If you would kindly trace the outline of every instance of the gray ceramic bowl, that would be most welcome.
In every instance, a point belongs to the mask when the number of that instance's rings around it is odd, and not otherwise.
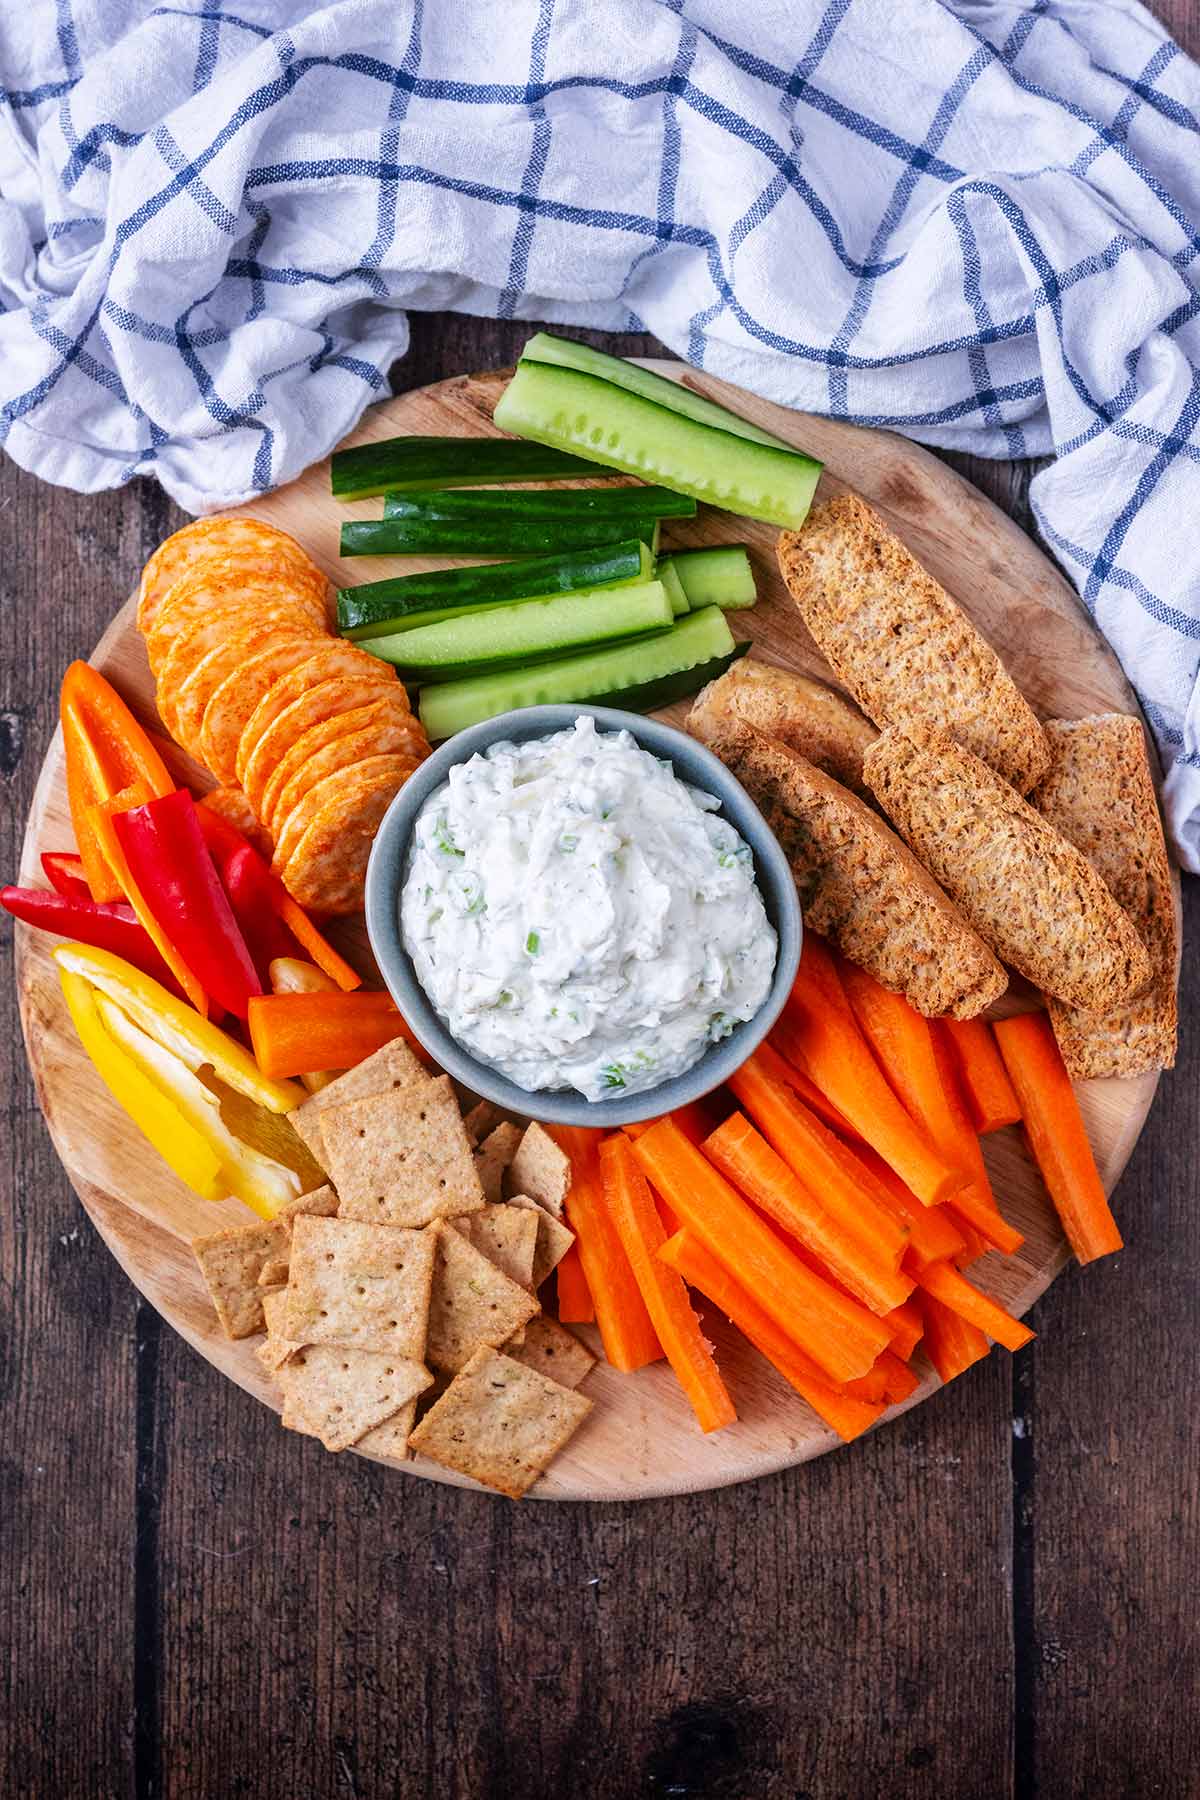
[[[657,1116],[716,1089],[751,1054],[777,1019],[792,985],[799,961],[802,926],[795,884],[778,841],[738,781],[711,752],[685,734],[656,720],[617,710],[576,704],[540,706],[507,713],[456,735],[434,752],[408,780],[382,820],[371,854],[366,879],[366,923],[371,946],[384,981],[417,1037],[439,1065],[459,1082],[503,1109],[557,1124],[609,1128]],[[449,1034],[418,981],[400,934],[399,899],[413,822],[428,796],[446,781],[450,769],[501,740],[520,742],[570,728],[581,714],[591,716],[601,731],[627,729],[642,748],[672,763],[682,780],[719,798],[722,814],[752,849],[759,888],[780,943],[771,990],[756,1016],[710,1049],[688,1072],[637,1095],[592,1102],[573,1090],[526,1090],[474,1057]]]

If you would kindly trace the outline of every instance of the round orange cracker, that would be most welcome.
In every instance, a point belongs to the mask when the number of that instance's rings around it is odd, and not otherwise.
[[[262,648],[245,659],[242,667],[226,676],[208,700],[198,738],[201,761],[222,781],[233,782],[236,778],[236,759],[241,736],[260,701],[281,677],[319,652],[325,641],[321,637],[274,634]]]
[[[341,639],[330,638],[317,648],[309,662],[293,668],[263,696],[247,723],[238,746],[237,757],[238,779],[245,785],[245,771],[259,741],[280,713],[319,682],[339,676],[374,674],[376,685],[394,687],[403,695],[404,690],[391,666]],[[318,713],[306,722],[306,726],[325,714]],[[362,705],[363,701],[349,701],[348,705]]]
[[[398,765],[387,771],[361,763],[357,774],[336,773],[310,791],[302,803],[307,815],[307,827],[289,858],[279,871],[286,887],[300,905],[325,914],[346,914],[361,909],[367,863],[374,838],[384,814],[408,775],[399,768],[405,758],[377,759]]]
[[[404,707],[398,705],[391,691],[385,689],[379,698],[360,707],[332,715],[311,726],[291,746],[275,766],[262,793],[260,807],[263,819],[268,825],[278,810],[280,822],[310,784],[335,766],[343,766],[373,752],[424,755],[428,753],[427,741],[419,724]],[[380,733],[379,742],[369,738],[367,748],[359,748],[335,764],[320,768],[320,773],[309,775],[310,767],[344,738],[358,738],[363,732]]]
[[[270,775],[296,738],[320,720],[358,707],[392,691],[368,670],[319,680],[279,712],[259,738],[243,769],[241,782],[256,813],[261,816],[263,795]]]
[[[276,576],[245,568],[229,559],[208,559],[180,577],[160,602],[153,625],[144,634],[150,667],[157,677],[176,639],[197,621],[271,605],[288,606],[306,620],[309,628],[318,633],[329,630],[329,615],[326,602],[327,585],[320,576],[318,584],[285,571]]]
[[[272,834],[275,841],[274,864],[278,870],[285,865],[295,851],[323,797],[335,792],[344,792],[365,776],[387,778],[398,775],[406,779],[422,760],[408,752],[371,751],[369,747],[351,763],[338,762],[335,754],[325,769],[300,794],[286,815],[281,813],[278,832]],[[330,749],[335,753],[343,740],[335,740]]]
[[[205,676],[189,694],[189,686],[213,651],[223,651],[232,638],[240,639],[242,662],[251,654],[256,638],[259,645],[278,637],[298,637],[313,641],[311,624],[307,616],[286,602],[235,609],[196,621],[176,639],[158,671],[156,698],[160,713],[176,740],[194,753],[198,745],[198,731],[209,696],[233,667],[227,662],[210,683]],[[187,723],[190,710],[194,720],[190,740]],[[197,716],[196,699],[200,702]]]
[[[199,561],[210,557],[235,558],[245,566],[254,565],[268,573],[286,567],[307,580],[320,573],[296,540],[275,527],[247,517],[221,517],[196,520],[163,541],[144,567],[139,588],[136,623],[144,633],[152,628],[160,605],[169,588]]]
[[[194,755],[200,755],[199,738],[208,701],[227,677],[238,672],[264,643],[264,634],[258,620],[228,627],[220,640],[194,663],[170,698],[173,732],[177,740]],[[270,630],[270,639],[288,635],[303,637],[301,632],[289,633],[286,626]],[[304,642],[313,643],[312,637],[304,637]]]
[[[235,787],[219,787],[202,796],[200,804],[215,813],[243,834],[256,849],[269,861],[273,853],[273,843],[269,835],[254,816],[243,792]]]

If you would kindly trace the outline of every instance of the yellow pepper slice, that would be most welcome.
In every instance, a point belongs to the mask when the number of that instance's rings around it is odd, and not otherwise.
[[[206,1140],[218,1160],[226,1190],[267,1219],[302,1191],[299,1178],[284,1166],[260,1154],[233,1135],[222,1119],[219,1101],[173,1052],[165,1048],[137,1025],[110,999],[102,993],[96,995],[95,1004],[104,1029],[129,1060],[176,1106],[190,1128]]]
[[[78,975],[110,998],[130,1019],[193,1072],[207,1062],[227,1085],[273,1112],[288,1113],[305,1099],[305,1089],[295,1082],[269,1079],[262,1074],[249,1051],[151,978],[110,952],[73,942],[57,947],[53,954],[61,969]]]
[[[225,1191],[220,1161],[209,1143],[191,1125],[181,1112],[110,1037],[98,1013],[95,991],[84,976],[60,964],[60,977],[67,1006],[83,1047],[114,1098],[176,1174],[190,1188],[204,1199],[220,1199]]]

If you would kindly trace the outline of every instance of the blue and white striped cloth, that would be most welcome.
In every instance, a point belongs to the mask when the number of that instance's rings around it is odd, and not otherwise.
[[[1055,456],[1032,486],[1036,519],[1132,677],[1167,761],[1170,822],[1188,865],[1200,866],[1200,72],[1134,0],[606,0],[342,0],[316,10],[292,0],[24,0],[9,0],[0,20],[0,432],[10,455],[48,480],[95,491],[148,471],[193,512],[239,501],[290,478],[348,431],[407,346],[406,307],[651,331],[691,361],[781,402],[896,428],[928,442],[997,457]]]

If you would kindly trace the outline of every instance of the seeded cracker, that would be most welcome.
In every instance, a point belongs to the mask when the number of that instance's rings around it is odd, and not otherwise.
[[[417,1401],[413,1399],[399,1409],[397,1413],[374,1428],[358,1441],[356,1448],[360,1451],[397,1460],[405,1459],[408,1455],[408,1440],[415,1422]]]
[[[269,1288],[285,1284],[288,1278],[293,1220],[299,1215],[334,1216],[338,1209],[338,1198],[332,1187],[324,1185],[287,1203],[279,1209],[271,1223],[280,1231],[278,1249],[264,1262],[259,1278],[259,1288]]]
[[[540,1124],[532,1123],[526,1129],[508,1171],[509,1192],[526,1195],[535,1200],[556,1218],[561,1219],[564,1205],[571,1185],[571,1162]]]
[[[450,1080],[444,1076],[417,1089],[379,1094],[324,1110],[320,1119],[326,1162],[340,1197],[340,1217],[413,1227],[481,1209],[484,1198]]]
[[[482,1210],[453,1221],[453,1227],[495,1266],[524,1288],[532,1291],[539,1221],[531,1211],[502,1204],[486,1204]]]
[[[511,1123],[502,1122],[493,1129],[475,1152],[475,1165],[488,1202],[497,1203],[503,1199],[503,1185],[505,1172],[511,1164],[522,1137],[520,1129]]]
[[[430,1078],[404,1039],[398,1037],[309,1098],[287,1115],[288,1121],[298,1133],[318,1162],[322,1161],[324,1150],[319,1127],[320,1114],[331,1106],[344,1105],[350,1101],[390,1090],[401,1091],[429,1083]]]
[[[432,1378],[421,1362],[323,1344],[303,1346],[278,1370],[285,1397],[283,1424],[288,1428],[318,1437],[329,1451],[345,1450],[431,1385]]]
[[[513,1499],[521,1499],[591,1410],[591,1401],[489,1347],[480,1349],[412,1432],[409,1445],[440,1465],[471,1477]]]
[[[258,1286],[260,1272],[267,1259],[277,1254],[281,1234],[272,1221],[243,1227],[234,1227],[192,1240],[192,1246],[223,1329],[231,1339],[244,1338],[264,1330],[262,1294]]]
[[[512,1207],[529,1210],[535,1215],[538,1227],[534,1258],[532,1281],[533,1288],[536,1292],[561,1261],[575,1241],[575,1235],[568,1227],[529,1196],[522,1194],[514,1194],[508,1204]]]
[[[443,1229],[439,1236],[430,1306],[427,1359],[431,1367],[451,1373],[459,1371],[480,1345],[499,1346],[539,1311],[537,1299],[497,1268],[454,1229]]]
[[[500,1109],[490,1102],[481,1099],[464,1117],[464,1126],[473,1148],[477,1147],[498,1125],[504,1122]]]
[[[287,1339],[284,1330],[287,1306],[286,1289],[279,1288],[262,1295],[262,1306],[266,1324],[267,1336],[265,1342],[256,1348],[256,1355],[265,1369],[273,1374],[297,1351],[304,1346]]]
[[[596,1359],[581,1341],[557,1321],[543,1314],[531,1320],[525,1329],[523,1342],[518,1345],[511,1342],[503,1346],[504,1354],[527,1367],[531,1368],[569,1389],[576,1389],[595,1365]]]
[[[434,1259],[434,1234],[363,1223],[342,1218],[299,1218],[294,1226],[285,1328],[286,1338],[304,1344],[329,1343],[364,1350],[374,1350],[398,1358],[420,1359],[424,1357]]]

